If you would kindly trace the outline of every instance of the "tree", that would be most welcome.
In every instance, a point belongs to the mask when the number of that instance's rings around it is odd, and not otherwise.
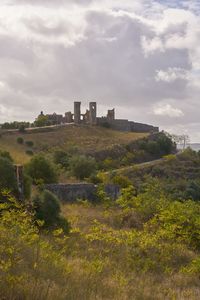
[[[48,119],[48,117],[42,114],[40,114],[35,121],[34,124],[36,127],[43,127],[51,125]]]
[[[67,221],[63,218],[60,215],[61,210],[59,201],[57,197],[52,193],[49,191],[45,190],[39,195],[35,196],[34,200],[33,198],[33,202],[34,208],[36,213],[35,214],[36,219],[43,221],[44,221],[44,227],[53,227],[57,226],[62,228],[65,232],[66,234],[69,230],[69,225]]]
[[[6,158],[7,159],[11,162],[13,162],[13,159],[8,151],[4,151],[0,150],[0,157]]]
[[[91,176],[96,170],[96,163],[94,159],[90,157],[82,156],[76,156],[72,158],[70,162],[70,169],[73,175],[77,178],[81,180],[82,180]]]
[[[18,137],[17,140],[18,145],[19,144],[23,144],[24,143],[24,139],[22,137]]]
[[[28,175],[32,178],[34,183],[36,184],[39,182],[46,184],[52,183],[56,183],[58,179],[57,173],[54,167],[51,163],[50,161],[49,161],[43,156],[39,154],[39,155],[34,156],[26,166],[25,168]]]
[[[165,133],[161,133],[161,135],[160,133],[157,140],[158,146],[159,144],[161,154],[164,155],[171,154],[175,149],[176,151],[176,146],[174,142],[172,141],[171,137],[167,136]]]
[[[69,165],[69,161],[70,157],[69,157],[68,153],[65,153],[67,152],[60,150],[58,150],[54,152],[54,157],[53,157],[55,165],[56,164],[60,164],[63,168],[68,169]]]
[[[11,161],[8,158],[0,156],[0,189],[2,190],[7,189],[15,193],[17,192],[17,182],[15,174],[15,170],[13,165]]]
[[[189,143],[190,142],[190,138],[187,134],[179,135],[174,135],[176,134],[171,135],[166,133],[166,135],[167,135],[171,138],[174,143],[178,144],[183,146],[183,151]]]

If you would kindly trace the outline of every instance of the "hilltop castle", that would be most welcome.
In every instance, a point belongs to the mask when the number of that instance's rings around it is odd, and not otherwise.
[[[135,122],[124,119],[115,119],[115,109],[109,110],[108,109],[107,116],[97,117],[97,102],[90,102],[89,107],[83,115],[81,112],[81,102],[74,102],[74,113],[70,112],[66,112],[64,116],[56,113],[46,115],[51,124],[74,124],[81,124],[96,125],[108,127],[116,130],[132,132],[158,132],[160,128],[154,126]],[[43,112],[40,114],[43,115]]]

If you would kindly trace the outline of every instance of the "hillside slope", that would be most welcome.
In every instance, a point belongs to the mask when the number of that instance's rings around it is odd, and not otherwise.
[[[32,149],[34,153],[44,152],[47,153],[54,151],[56,149],[60,149],[68,151],[81,151],[79,152],[97,151],[105,149],[121,144],[126,144],[130,142],[147,136],[147,134],[141,133],[125,132],[121,132],[99,127],[81,126],[67,126],[69,127],[57,128],[51,128],[44,130],[39,130],[32,132],[21,133],[17,132],[7,133],[2,134],[0,140],[0,149],[3,150],[9,151],[16,163],[23,163],[27,162],[31,157],[25,153],[28,149]],[[35,145],[31,148],[24,143],[23,145],[17,144],[17,138],[21,136],[24,140],[24,142],[28,141],[32,141]]]

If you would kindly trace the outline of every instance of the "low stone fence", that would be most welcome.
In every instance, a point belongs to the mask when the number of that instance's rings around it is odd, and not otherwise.
[[[61,201],[66,202],[74,202],[80,199],[82,200],[86,200],[93,201],[97,200],[97,190],[98,186],[93,184],[85,183],[81,183],[79,184],[49,184],[45,186],[45,188],[55,194]],[[114,201],[117,199],[120,193],[120,187],[116,185],[106,185],[105,187],[105,191],[107,195],[111,197]]]

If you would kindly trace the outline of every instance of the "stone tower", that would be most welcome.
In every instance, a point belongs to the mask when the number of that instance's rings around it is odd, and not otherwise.
[[[97,121],[97,106],[96,102],[91,102],[89,103],[89,107],[90,123],[92,125],[96,125]]]
[[[112,122],[113,121],[115,120],[115,109],[111,109],[113,110],[108,110],[107,116],[107,120]]]
[[[74,102],[74,122],[75,124],[79,124],[81,120],[81,102]]]

